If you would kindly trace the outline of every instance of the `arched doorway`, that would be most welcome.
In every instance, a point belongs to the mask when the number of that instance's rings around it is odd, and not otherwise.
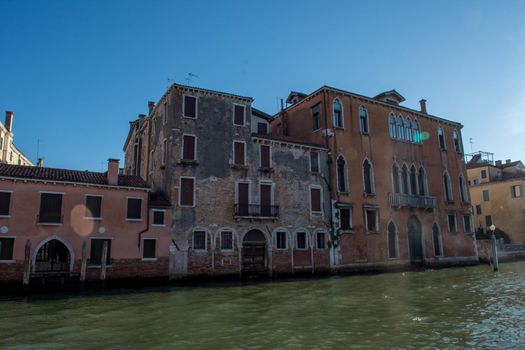
[[[56,239],[51,239],[40,247],[36,253],[34,269],[35,272],[69,272],[71,265],[71,255],[67,245]]]
[[[242,244],[242,267],[243,271],[264,271],[266,268],[266,239],[264,235],[261,231],[255,229],[251,230],[244,236]]]
[[[417,217],[411,216],[408,221],[408,231],[409,249],[410,261],[414,264],[418,263],[422,263],[424,259],[423,243],[422,236],[422,227],[421,223]]]

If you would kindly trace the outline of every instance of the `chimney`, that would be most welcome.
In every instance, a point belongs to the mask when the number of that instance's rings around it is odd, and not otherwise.
[[[510,164],[511,163],[511,159],[506,159],[505,163],[506,161],[506,164]]]
[[[154,108],[155,104],[153,101],[148,101],[148,111],[149,111],[148,113],[150,116]]]
[[[427,114],[426,101],[426,99],[422,99],[418,102],[420,102],[420,109],[421,113]]]
[[[10,111],[6,111],[5,124],[5,126],[8,132],[12,132],[12,127],[14,115],[14,112]]]
[[[500,167],[502,164],[502,160],[496,160],[495,163],[496,167]]]
[[[43,158],[41,157],[39,157],[37,161],[37,167],[42,168],[43,166]]]
[[[119,164],[119,159],[108,159],[108,163],[107,180],[109,185],[118,185]]]

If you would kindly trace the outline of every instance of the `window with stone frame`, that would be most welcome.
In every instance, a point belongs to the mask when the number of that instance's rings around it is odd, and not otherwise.
[[[221,231],[220,239],[222,240],[220,242],[221,246],[221,250],[226,251],[227,251],[233,250],[233,232],[229,231]]]
[[[351,207],[348,207],[344,208],[340,208],[339,211],[339,225],[341,230],[344,230],[348,231],[352,230],[352,209]]]
[[[143,259],[156,259],[156,239],[149,239],[147,238],[143,240]]]
[[[450,213],[447,215],[448,221],[448,232],[451,233],[456,233],[457,231],[456,214],[454,213]]]
[[[244,126],[245,124],[245,115],[246,107],[243,105],[234,104],[234,125],[239,126]]]
[[[193,234],[192,245],[192,249],[195,251],[205,251],[207,247],[206,236],[207,236],[205,231],[194,231]]]
[[[0,237],[0,261],[9,261],[13,260],[13,256],[14,238],[10,237]]]
[[[317,246],[316,244],[317,249],[325,249],[326,247],[326,234],[323,232],[317,232],[316,235],[316,240]]]
[[[365,217],[365,223],[366,231],[370,233],[377,233],[379,230],[379,220],[378,209],[376,208],[365,207],[364,211]]]
[[[196,138],[194,135],[190,135],[184,134],[183,137],[182,158],[182,160],[188,161],[192,161],[196,160],[196,144],[197,146]]]
[[[184,95],[183,104],[183,117],[195,119],[197,116],[197,100],[196,96]]]
[[[276,233],[276,248],[279,249],[287,249],[287,233],[283,231],[279,231],[277,232]]]
[[[0,216],[10,216],[10,212],[11,192],[7,191],[0,191]]]
[[[320,104],[317,104],[311,108],[312,116],[312,130],[315,131],[320,129],[321,128],[320,111]]]
[[[307,233],[303,231],[300,231],[296,233],[296,241],[297,245],[296,248],[299,249],[307,249],[308,247],[307,237]]]

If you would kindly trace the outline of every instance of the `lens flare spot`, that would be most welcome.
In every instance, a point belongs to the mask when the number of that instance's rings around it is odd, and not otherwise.
[[[96,223],[92,220],[87,220],[83,217],[86,217],[86,207],[83,205],[76,205],[71,211],[70,215],[71,219],[71,226],[73,230],[76,234],[84,237],[89,235],[93,230]]]
[[[422,141],[420,142],[428,140],[430,137],[430,136],[429,132],[425,131],[420,133],[420,139],[421,137],[420,141]]]

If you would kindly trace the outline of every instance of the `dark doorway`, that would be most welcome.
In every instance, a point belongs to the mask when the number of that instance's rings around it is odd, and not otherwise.
[[[261,231],[257,230],[250,230],[244,237],[242,245],[242,267],[243,271],[254,272],[260,272],[266,270],[266,240],[264,235]]]
[[[51,240],[42,246],[37,253],[35,261],[35,272],[69,272],[70,268],[71,258],[69,250],[63,243],[55,239]]]
[[[424,259],[423,245],[422,236],[422,227],[421,223],[417,217],[411,216],[408,221],[408,233],[409,247],[410,261],[414,264],[418,264],[423,263]]]

